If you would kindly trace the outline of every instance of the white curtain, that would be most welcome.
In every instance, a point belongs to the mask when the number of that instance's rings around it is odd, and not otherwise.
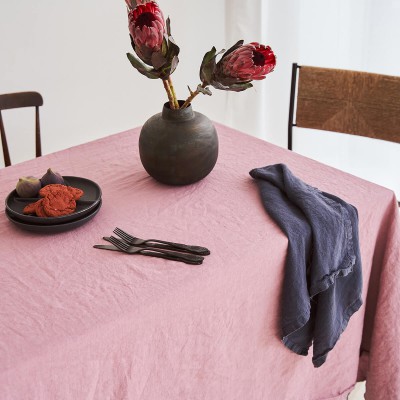
[[[287,124],[287,114],[289,99],[291,63],[297,61],[298,49],[299,0],[282,0],[278,1],[262,0],[241,1],[237,0],[225,0],[226,12],[226,38],[227,48],[241,38],[247,43],[255,41],[271,46],[277,57],[277,65],[275,71],[270,74],[262,81],[254,82],[254,87],[242,93],[227,93],[226,106],[227,124],[250,134],[276,143],[285,146],[285,132]]]
[[[249,133],[255,136],[262,137],[266,127],[263,112],[266,108],[266,87],[256,84],[252,88],[240,93],[230,92],[226,93],[225,113],[226,123],[235,128]],[[262,0],[253,0],[250,6],[242,1],[236,0],[225,0],[226,18],[226,30],[225,34],[226,50],[239,40],[243,39],[245,43],[256,41],[261,41],[263,28],[262,18],[263,4]]]
[[[255,82],[254,89],[250,89],[243,93],[228,93],[226,97],[225,110],[226,124],[279,145],[286,147],[291,68],[293,61],[300,64],[365,71],[394,75],[400,75],[400,53],[397,49],[400,36],[400,0],[288,0],[225,0],[226,14],[226,44],[233,44],[239,39],[243,39],[247,42],[258,41],[271,46],[277,57],[276,70],[263,81]],[[400,199],[400,145],[384,142],[372,143],[366,139],[344,136],[338,139],[336,134],[295,131],[294,143],[296,151],[395,190]]]

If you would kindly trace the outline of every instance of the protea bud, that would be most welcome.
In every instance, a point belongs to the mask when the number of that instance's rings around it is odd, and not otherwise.
[[[265,46],[255,42],[243,45],[243,41],[239,41],[226,52],[217,64],[215,60],[218,54],[214,48],[205,55],[200,71],[200,77],[204,85],[211,85],[218,89],[234,91],[242,91],[252,87],[251,80],[263,80],[267,74],[273,71],[276,64],[276,59],[274,54],[269,46]]]
[[[179,62],[178,57],[180,50],[174,41],[171,35],[171,27],[169,17],[165,22],[165,27],[162,12],[154,1],[141,0],[143,4],[137,6],[133,9],[129,11],[131,36],[131,44],[139,59],[133,54],[127,52],[127,56],[132,66],[142,74],[151,79],[158,79],[166,80],[175,70]],[[126,0],[129,9],[129,4],[133,4],[134,0]]]
[[[218,73],[227,78],[233,78],[240,81],[260,80],[264,79],[268,73],[272,72],[276,64],[276,59],[274,54],[270,47],[262,45],[256,42],[254,42],[241,46],[225,56],[221,60],[217,65],[217,73]]]
[[[160,51],[163,42],[165,31],[165,22],[162,12],[155,1],[151,1],[136,6],[135,8],[130,10],[128,14],[129,24],[129,29],[132,40],[132,44],[136,53],[146,64],[151,65],[151,57],[154,52]]]

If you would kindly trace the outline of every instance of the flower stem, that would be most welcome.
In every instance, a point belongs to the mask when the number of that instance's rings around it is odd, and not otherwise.
[[[169,86],[171,91],[174,104],[176,109],[179,109],[179,105],[175,91],[172,81],[171,76],[169,76],[168,79]]]
[[[187,107],[191,102],[200,92],[201,91],[197,88],[193,93],[192,91],[189,97],[188,97],[184,103],[180,108],[183,109]],[[207,86],[208,85],[203,83],[201,86],[199,85],[201,88],[206,88]]]
[[[167,93],[168,98],[169,100],[170,108],[172,109],[176,109],[176,108],[172,92],[170,87],[169,84],[168,80],[162,80],[163,82],[164,87]]]

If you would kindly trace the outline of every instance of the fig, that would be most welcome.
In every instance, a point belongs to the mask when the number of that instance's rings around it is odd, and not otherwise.
[[[23,177],[19,178],[19,179],[16,186],[16,191],[18,195],[19,196],[24,198],[35,197],[37,196],[39,191],[41,188],[41,183],[40,179],[37,178],[32,176],[26,176],[28,177]]]
[[[52,170],[50,167],[41,179],[41,183],[42,187],[43,187],[50,184],[65,184],[63,177],[57,172],[52,171]]]

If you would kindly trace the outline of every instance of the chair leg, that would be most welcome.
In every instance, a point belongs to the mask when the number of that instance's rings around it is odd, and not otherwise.
[[[36,122],[36,157],[40,157],[42,155],[41,146],[40,128],[39,113],[39,107],[36,106],[36,116],[35,114]]]
[[[0,130],[2,146],[3,150],[4,162],[6,167],[11,165],[10,154],[9,156],[9,151],[5,134],[5,132],[2,118],[1,111],[0,113]]]
[[[290,97],[289,113],[288,128],[288,150],[292,150],[293,145],[292,141],[293,133],[293,126],[295,126],[293,123],[294,110],[295,96],[296,91],[297,73],[297,69],[300,68],[297,63],[293,63],[292,66],[291,88]]]

